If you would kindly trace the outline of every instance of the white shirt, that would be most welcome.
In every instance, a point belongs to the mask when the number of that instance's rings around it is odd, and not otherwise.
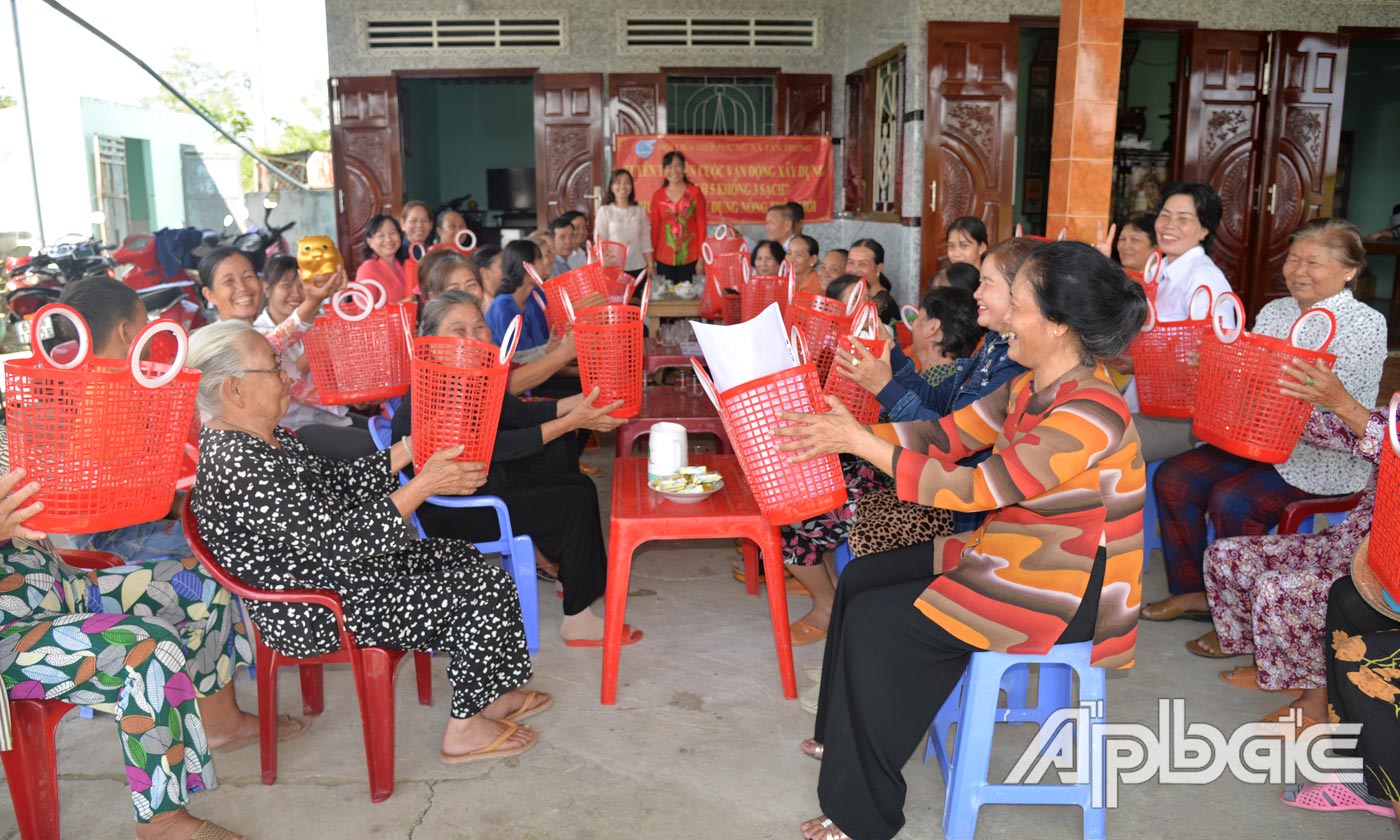
[[[567,258],[567,264],[570,269],[578,268],[588,263],[590,260],[588,249],[584,247],[580,247],[570,254]]]
[[[646,266],[646,255],[652,252],[650,223],[647,214],[640,205],[634,204],[626,208],[613,204],[604,204],[599,207],[595,222],[595,230],[598,240],[619,242],[628,245],[626,265],[623,270],[634,274]]]
[[[1182,321],[1191,319],[1190,301],[1197,287],[1204,285],[1210,289],[1212,302],[1224,293],[1231,292],[1232,288],[1223,273],[1209,257],[1199,244],[1163,267],[1154,303],[1157,319],[1161,321]],[[1209,312],[1204,312],[1198,307],[1194,313],[1197,319],[1206,318]]]
[[[309,405],[292,399],[280,425],[295,431],[305,425],[319,424],[334,426],[347,426],[352,424],[348,416],[349,408],[344,406]],[[291,380],[312,377],[309,372],[303,374],[296,363],[304,354],[304,346],[300,340],[286,345],[281,354],[282,366]],[[271,333],[278,326],[264,309],[253,322],[253,327],[263,334]]]
[[[1353,398],[1368,408],[1376,405],[1381,375],[1387,352],[1387,332],[1385,317],[1368,305],[1355,299],[1349,289],[1314,304],[1333,313],[1337,324],[1336,334],[1327,351],[1337,356],[1333,369]],[[1373,469],[1372,465],[1348,452],[1325,449],[1303,440],[1298,443],[1289,460],[1274,467],[1291,486],[1314,494],[1339,495],[1356,492],[1366,486]],[[1285,339],[1303,310],[1292,296],[1273,300],[1262,308],[1255,322],[1254,332]],[[1305,326],[1299,341],[1304,346],[1315,347],[1322,336]]]

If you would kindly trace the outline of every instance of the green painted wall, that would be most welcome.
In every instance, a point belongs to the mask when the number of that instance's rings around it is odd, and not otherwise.
[[[1400,42],[1353,40],[1349,52],[1342,130],[1352,132],[1354,137],[1351,178],[1346,214],[1366,235],[1386,227],[1393,206],[1400,201],[1400,109]],[[1368,264],[1377,281],[1376,296],[1387,299],[1395,291],[1391,289],[1395,268],[1395,257],[1368,258]]]
[[[498,79],[407,79],[400,83],[405,135],[404,181],[406,198],[423,200],[432,205],[470,193],[480,208],[487,209],[486,170],[497,168],[525,168],[534,167],[534,132],[533,89],[531,79],[502,78]]]
[[[148,140],[126,137],[125,142],[129,217],[132,231],[148,231],[154,229],[151,224],[154,199],[152,187],[150,147]]]
[[[1129,32],[1127,37],[1141,42],[1129,71],[1128,94],[1128,107],[1145,107],[1147,136],[1153,143],[1153,149],[1162,149],[1169,140],[1171,100],[1170,85],[1176,75],[1179,36],[1172,32]]]

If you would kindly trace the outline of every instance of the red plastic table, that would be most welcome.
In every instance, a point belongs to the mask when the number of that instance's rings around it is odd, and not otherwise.
[[[652,426],[660,422],[677,422],[693,433],[708,433],[717,436],[721,452],[732,455],[732,450],[721,420],[714,406],[701,389],[692,390],[679,386],[654,386],[645,387],[640,412],[617,430],[615,457],[630,456],[636,439],[649,434]]]
[[[783,575],[779,529],[764,518],[751,494],[735,456],[715,455],[696,459],[723,475],[725,486],[714,495],[695,503],[676,503],[656,493],[647,486],[646,457],[621,457],[614,462],[605,618],[601,703],[609,706],[615,702],[632,555],[638,546],[650,540],[707,539],[743,539],[746,578],[750,594],[756,594],[758,555],[761,550],[766,580],[782,580]],[[797,697],[785,588],[781,586],[767,586],[773,633],[784,697],[791,700]]]
[[[669,368],[691,368],[690,356],[682,352],[680,345],[665,343],[657,338],[646,338],[644,344],[644,359],[645,375],[649,380],[655,372]],[[703,363],[703,357],[696,355]]]

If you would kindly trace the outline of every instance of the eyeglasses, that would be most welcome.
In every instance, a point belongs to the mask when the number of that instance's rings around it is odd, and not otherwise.
[[[263,369],[241,369],[236,372],[237,375],[241,375],[257,373],[279,374],[285,378],[287,374],[282,365],[282,357],[280,352],[274,355],[274,363],[275,367]]]

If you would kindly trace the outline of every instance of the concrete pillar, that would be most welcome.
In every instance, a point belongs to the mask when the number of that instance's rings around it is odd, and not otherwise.
[[[1113,174],[1113,162],[1124,17],[1124,0],[1062,0],[1052,135],[1052,149],[1048,201],[1047,235],[1053,239],[1067,225],[1070,239],[1093,242],[1096,222],[1108,224]]]

